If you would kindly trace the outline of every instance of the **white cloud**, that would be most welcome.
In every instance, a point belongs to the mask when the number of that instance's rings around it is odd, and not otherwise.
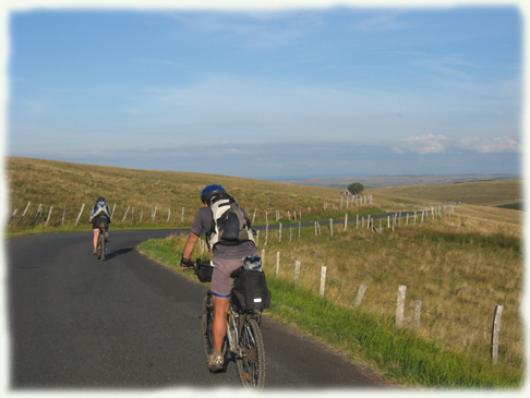
[[[432,134],[427,134],[409,137],[404,138],[400,140],[401,143],[399,147],[403,150],[407,150],[413,152],[421,154],[431,154],[442,153],[446,151],[447,147],[448,138],[446,136],[438,134]]]
[[[413,136],[403,138],[391,149],[395,153],[404,153],[409,152],[427,155],[430,154],[439,154],[454,151],[464,151],[476,152],[484,154],[506,152],[518,152],[521,147],[520,141],[518,137],[509,135],[492,137],[467,136],[455,138],[450,138],[442,134],[436,134],[429,133],[421,135]]]

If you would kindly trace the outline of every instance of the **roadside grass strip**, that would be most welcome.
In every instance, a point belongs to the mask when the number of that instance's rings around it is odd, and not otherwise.
[[[490,387],[511,389],[521,387],[523,371],[502,364],[494,365],[487,361],[471,358],[467,355],[450,351],[433,342],[427,341],[415,335],[412,330],[395,328],[393,317],[385,317],[342,306],[319,296],[312,291],[268,274],[268,286],[272,293],[271,314],[288,323],[325,341],[332,346],[348,354],[352,361],[360,359],[375,366],[377,370],[390,380],[403,385],[419,385],[442,388],[485,388]],[[138,248],[143,254],[172,268],[178,273],[192,280],[196,280],[192,273],[182,271],[178,268],[182,247],[173,239],[151,239],[140,244]]]

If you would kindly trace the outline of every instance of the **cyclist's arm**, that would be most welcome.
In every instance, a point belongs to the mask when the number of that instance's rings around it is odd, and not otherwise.
[[[194,248],[199,238],[200,237],[192,232],[190,232],[184,247],[181,264],[187,265],[186,262],[191,262],[190,258]]]

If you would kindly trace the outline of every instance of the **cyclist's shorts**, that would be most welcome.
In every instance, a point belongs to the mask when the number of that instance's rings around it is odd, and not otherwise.
[[[93,229],[97,229],[101,227],[100,226],[107,232],[109,228],[109,221],[107,217],[105,216],[96,216],[92,221],[92,225]]]
[[[230,277],[230,274],[238,268],[242,266],[244,260],[240,259],[220,259],[214,258],[213,261],[214,265],[214,269],[212,275],[212,280],[210,290],[215,296],[222,297],[229,297],[233,284],[233,278]]]

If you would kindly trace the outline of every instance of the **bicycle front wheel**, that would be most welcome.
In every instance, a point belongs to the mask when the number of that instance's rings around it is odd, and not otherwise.
[[[263,388],[265,381],[265,350],[261,330],[256,320],[252,318],[246,318],[243,322],[239,339],[239,344],[241,348],[241,355],[237,360],[237,367],[241,382],[244,387],[258,388]]]

